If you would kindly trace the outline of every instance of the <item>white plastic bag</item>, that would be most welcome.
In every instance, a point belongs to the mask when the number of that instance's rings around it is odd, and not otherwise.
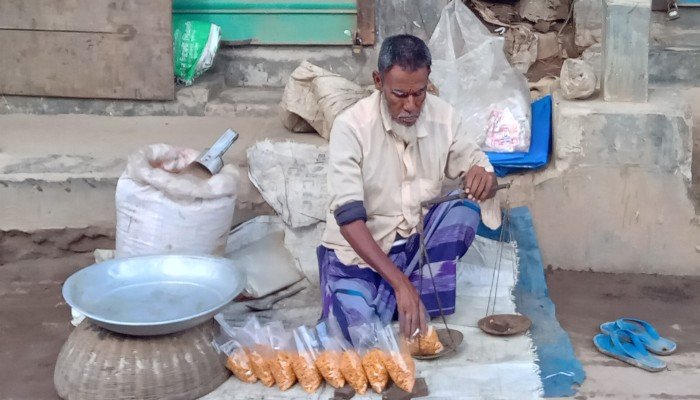
[[[188,86],[192,85],[194,80],[211,67],[218,49],[221,37],[221,28],[217,25],[202,21],[189,21],[176,18],[173,24],[173,43],[174,73],[177,81]]]
[[[563,96],[567,99],[584,99],[590,97],[596,89],[596,76],[593,67],[586,61],[579,59],[566,59],[561,69],[560,80],[561,89]]]
[[[308,393],[314,393],[320,387],[323,382],[323,378],[316,366],[316,360],[321,350],[320,344],[313,330],[303,325],[294,329],[293,336],[296,349],[292,365],[295,374],[301,387]]]
[[[292,332],[285,329],[282,321],[272,321],[264,327],[271,351],[272,357],[268,359],[268,363],[278,388],[282,391],[288,390],[297,382],[297,378],[293,368],[293,362],[296,349]]]
[[[234,213],[237,173],[233,166],[227,165],[217,174],[206,180],[190,174],[180,174],[200,153],[195,150],[175,147],[164,144],[155,144],[146,147],[131,155],[125,171],[118,181],[115,198],[117,213],[116,240],[116,258],[154,254],[199,254],[222,255],[225,249],[228,233],[231,227]]]
[[[320,285],[320,279],[317,255],[316,252],[318,246],[321,242],[322,236],[326,226],[325,222],[320,222],[313,225],[299,228],[291,228],[285,225],[284,245],[291,254],[297,268],[306,278],[311,284]]]
[[[325,220],[329,198],[327,187],[327,156],[328,146],[317,146],[289,141],[277,142],[266,140],[256,143],[247,150],[247,157],[249,168],[249,177],[254,186],[259,190],[263,198],[280,216],[286,225],[292,228],[297,228],[309,226]]]
[[[280,105],[280,118],[284,126],[294,132],[308,132],[310,128],[317,131],[322,138],[329,139],[330,131],[335,117],[361,99],[371,94],[372,90],[361,86],[339,75],[305,61],[293,71],[286,85]]]
[[[253,372],[250,360],[244,346],[239,339],[239,333],[240,329],[233,327],[225,321],[223,315],[219,313],[214,317],[220,327],[220,333],[212,340],[212,345],[218,354],[223,354],[226,358],[225,365],[240,381],[248,383],[253,383],[257,382],[257,377]]]
[[[246,277],[246,284],[245,293],[252,297],[259,298],[289,286],[304,278],[297,268],[295,261],[290,252],[285,246],[285,225],[278,216],[259,216],[238,226],[229,236],[225,256],[234,261],[237,266],[245,271]]]
[[[503,38],[492,35],[473,13],[460,1],[452,1],[443,10],[429,43],[432,59],[431,80],[440,90],[440,97],[452,104],[460,115],[465,129],[473,135],[473,139],[484,151],[505,152],[528,151],[530,144],[530,94],[525,77],[508,63],[503,50],[504,44]]]

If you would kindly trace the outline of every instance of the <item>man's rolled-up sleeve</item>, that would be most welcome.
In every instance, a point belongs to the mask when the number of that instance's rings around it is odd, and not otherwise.
[[[362,147],[352,127],[342,120],[336,120],[330,134],[329,153],[328,186],[330,198],[330,210],[333,214],[339,226],[345,225],[357,220],[368,220],[364,204],[364,192],[361,167],[362,157]]]
[[[461,119],[456,111],[453,111],[452,125],[453,139],[449,151],[446,166],[445,175],[451,179],[455,179],[464,174],[472,167],[476,165],[483,167],[488,172],[493,172],[494,170],[486,155],[474,141],[474,135],[470,135],[467,131]]]

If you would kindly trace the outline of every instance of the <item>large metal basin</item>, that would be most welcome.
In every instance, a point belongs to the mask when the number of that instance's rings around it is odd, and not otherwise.
[[[245,286],[245,274],[228,259],[204,256],[154,255],[110,260],[90,266],[77,272],[68,278],[63,287],[63,295],[67,303],[97,325],[115,332],[140,336],[161,335],[181,331],[195,326],[209,319],[237,296]]]

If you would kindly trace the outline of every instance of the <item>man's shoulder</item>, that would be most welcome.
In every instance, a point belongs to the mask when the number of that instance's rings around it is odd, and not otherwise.
[[[364,122],[370,120],[374,114],[375,110],[377,113],[379,109],[379,92],[376,91],[366,97],[361,99],[354,104],[343,111],[336,117],[335,121],[340,121],[353,126],[357,126],[360,122]]]

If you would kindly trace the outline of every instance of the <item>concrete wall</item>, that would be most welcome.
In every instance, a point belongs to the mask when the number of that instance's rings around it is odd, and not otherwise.
[[[378,0],[377,5],[377,20],[378,36],[379,42],[385,38],[393,35],[406,33],[414,35],[428,41],[439,19],[442,10],[449,2],[449,0],[425,0],[421,1],[409,0]]]
[[[539,241],[545,263],[567,269],[612,272],[638,272],[685,275],[700,275],[700,219],[691,200],[692,119],[689,107],[679,92],[671,90],[651,91],[648,103],[611,103],[596,99],[581,101],[568,101],[555,94],[552,162],[545,171],[516,177],[512,193],[514,203],[529,205],[532,210]]]

